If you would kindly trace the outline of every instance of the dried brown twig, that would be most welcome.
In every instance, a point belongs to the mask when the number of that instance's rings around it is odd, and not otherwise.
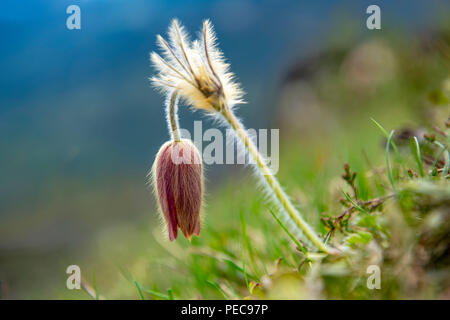
[[[390,198],[394,197],[394,194],[391,194],[383,197],[379,197],[365,201],[358,201],[354,204],[358,205],[356,206],[352,204],[342,213],[338,216],[333,218],[332,226],[331,228],[324,237],[324,239],[329,239],[333,233],[337,228],[337,227],[346,216],[350,217],[352,213],[358,210],[358,207],[366,207],[370,213],[371,212],[382,204]]]

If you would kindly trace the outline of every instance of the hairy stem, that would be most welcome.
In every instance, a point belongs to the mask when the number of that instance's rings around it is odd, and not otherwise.
[[[246,149],[253,158],[255,160],[258,171],[267,184],[268,191],[275,197],[281,206],[288,214],[290,219],[319,250],[328,253],[335,253],[335,250],[326,245],[316,234],[312,228],[306,223],[282,189],[278,181],[266,164],[264,159],[261,155],[243,127],[238,120],[226,105],[221,111],[222,115],[234,131],[244,145]]]
[[[181,139],[179,131],[178,116],[177,117],[178,106],[177,102],[178,98],[178,94],[176,90],[174,90],[168,99],[167,103],[166,112],[167,117],[169,126],[169,129],[171,133],[172,139],[176,142],[182,141],[181,140]]]

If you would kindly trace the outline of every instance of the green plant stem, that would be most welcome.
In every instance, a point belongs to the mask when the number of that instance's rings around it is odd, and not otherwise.
[[[177,107],[177,98],[178,94],[177,91],[173,91],[173,93],[171,94],[167,110],[166,110],[168,118],[170,133],[171,131],[172,139],[176,142],[182,141],[180,136],[177,114],[178,105]]]
[[[285,194],[278,181],[267,166],[263,158],[237,118],[234,115],[226,105],[221,111],[222,115],[240,139],[251,156],[252,156],[261,175],[266,182],[270,189],[269,191],[274,195],[283,208],[288,214],[291,220],[319,250],[328,253],[335,253],[335,250],[326,245],[316,234],[312,228],[307,224]]]

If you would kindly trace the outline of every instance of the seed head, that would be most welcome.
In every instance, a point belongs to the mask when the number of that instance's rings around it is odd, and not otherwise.
[[[242,97],[243,93],[238,84],[233,82],[233,74],[228,71],[229,65],[225,62],[222,52],[216,47],[216,37],[212,26],[209,20],[205,20],[198,40],[190,41],[183,28],[175,18],[170,26],[168,34],[169,42],[158,35],[157,41],[162,51],[162,57],[155,52],[151,52],[151,60],[159,73],[151,79],[152,83],[166,93],[174,88],[186,102],[195,108],[203,109],[211,112],[220,111],[226,106],[232,108],[235,104],[243,102]]]
[[[169,238],[171,241],[177,239],[178,229],[179,227],[186,238],[190,239],[193,234],[199,236],[201,219],[200,216],[203,194],[203,174],[200,154],[195,146],[190,140],[183,139],[180,141],[170,141],[165,143],[160,149],[156,157],[152,172],[154,189],[160,211],[168,230]]]

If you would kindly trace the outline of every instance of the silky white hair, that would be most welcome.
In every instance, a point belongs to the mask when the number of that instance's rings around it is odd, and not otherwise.
[[[187,33],[178,21],[174,19],[169,27],[168,36],[169,42],[158,34],[157,41],[163,55],[153,52],[151,54],[151,60],[157,71],[157,75],[149,78],[155,86],[166,94],[173,90],[177,91],[184,102],[193,107],[210,111],[218,111],[225,105],[230,108],[239,103],[243,103],[243,92],[239,85],[233,81],[234,76],[229,70],[229,64],[226,63],[223,55],[216,45],[216,37],[211,23],[208,19],[203,22],[203,27],[198,40],[190,41]]]

